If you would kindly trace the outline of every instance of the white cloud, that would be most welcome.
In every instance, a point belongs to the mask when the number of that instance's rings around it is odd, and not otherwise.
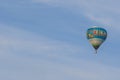
[[[119,4],[120,1],[116,0],[115,1],[111,0],[96,0],[98,1],[94,0],[73,0],[75,1],[71,0],[33,0],[33,2],[40,3],[45,3],[53,6],[57,6],[71,9],[73,10],[73,9],[79,12],[79,10],[82,14],[83,12],[83,15],[94,21],[104,25],[107,26],[112,26],[111,28],[116,30],[120,29],[118,26],[119,24],[120,26],[119,21],[120,18],[119,17],[120,10],[118,8],[120,7]]]
[[[80,52],[80,54],[84,53],[84,52],[86,48],[84,46],[82,47],[74,45],[64,43],[64,42],[53,40],[27,31],[16,29],[13,27],[2,25],[0,25],[0,64],[1,62],[0,71],[0,79],[3,80],[71,80],[69,79],[76,80],[114,80],[119,80],[120,78],[119,76],[120,70],[119,68],[111,67],[110,66],[92,62],[87,60],[77,59],[76,58],[68,56],[71,54],[75,54],[79,52]],[[98,2],[94,0],[90,1],[84,0],[79,1],[79,0],[70,1],[66,0],[40,0],[36,0],[36,2],[41,2],[49,4],[55,4],[55,6],[71,6],[76,7],[82,9],[83,12],[84,10],[84,15],[88,17],[93,21],[97,21],[104,24],[108,24],[112,23],[112,25],[118,24],[120,24],[114,20],[117,20],[108,13],[116,14],[118,13],[115,6],[108,7],[108,5],[111,5],[111,2],[106,5],[107,1],[104,1],[104,3]],[[100,5],[103,4],[102,6]],[[103,12],[105,13],[100,13]],[[117,28],[119,27],[114,27]]]
[[[76,57],[72,57],[68,56],[71,54],[75,54],[80,51],[77,49],[81,49],[81,53],[85,51],[84,49],[85,47],[82,48],[74,45],[67,44],[63,42],[58,41],[39,36],[30,32],[18,29],[13,27],[2,25],[0,25],[0,33],[1,31],[0,38],[0,64],[1,62],[0,71],[0,79],[5,80],[11,80],[9,79],[16,80],[61,80],[71,79],[74,80],[81,80],[79,79],[86,80],[103,80],[103,79],[107,80],[111,80],[115,79],[118,80],[120,77],[119,78],[120,69],[93,62],[87,60],[75,58]]]
[[[73,50],[77,51],[79,50],[79,48],[75,46],[66,44],[66,43],[55,40],[49,39],[42,36],[33,34],[33,33],[22,30],[14,29],[16,28],[8,27],[3,25],[1,25],[0,30],[1,30],[0,39],[0,45],[2,46],[0,46],[3,50],[3,48],[6,49],[13,50],[13,51],[17,49],[18,50],[24,50],[24,49],[29,51],[30,49],[30,52],[33,51],[35,55],[35,52],[39,54],[41,54],[38,52],[44,52],[42,53],[46,52],[49,53],[51,51],[55,53],[57,50],[57,52],[62,50],[63,51],[67,52],[65,51],[69,50],[69,52],[72,52]],[[4,26],[4,28],[2,27]],[[74,49],[72,50],[70,49]]]

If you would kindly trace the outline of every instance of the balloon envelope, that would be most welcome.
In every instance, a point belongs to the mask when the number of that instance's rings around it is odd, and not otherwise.
[[[104,28],[98,27],[92,27],[94,28],[89,28],[87,31],[87,38],[92,45],[95,49],[96,50],[99,48],[102,43],[106,40],[107,36],[107,32]]]

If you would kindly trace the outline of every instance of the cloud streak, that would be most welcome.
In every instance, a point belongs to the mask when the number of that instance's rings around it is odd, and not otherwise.
[[[120,20],[119,16],[118,18],[120,11],[118,10],[119,4],[118,5],[119,1],[117,0],[113,2],[114,1],[105,0],[107,1],[99,0],[101,1],[91,0],[92,1],[86,0],[73,0],[75,1],[69,0],[33,0],[33,2],[40,3],[45,3],[53,6],[57,6],[71,9],[73,10],[74,9],[77,11],[75,12],[80,12],[78,11],[82,12],[82,14],[90,19],[95,22],[99,22],[97,23],[104,25],[104,27],[108,26],[108,28],[111,28],[116,30],[120,29],[120,28],[116,26],[120,25],[119,22],[119,18]]]
[[[62,41],[51,39],[47,37],[30,32],[16,27],[5,25],[0,24],[0,64],[1,62],[0,71],[0,79],[3,80],[89,80],[118,80],[120,79],[119,75],[120,71],[120,68],[117,68],[113,66],[106,65],[101,63],[101,61],[96,61],[96,62],[85,58],[87,58],[86,56],[82,57],[82,56],[87,54],[89,50],[84,45],[80,45],[80,46],[67,43],[66,43]],[[120,12],[115,9],[118,6],[110,6],[113,5],[111,1],[106,5],[107,1],[101,2],[103,1],[97,1],[97,2],[94,0],[90,1],[86,0],[73,0],[75,1],[61,0],[35,0],[32,2],[37,3],[42,3],[50,5],[59,7],[70,8],[73,10],[73,8],[79,10],[88,18],[96,22],[100,22],[100,24],[108,24],[117,25],[119,24],[117,20],[120,18],[115,19],[112,15],[116,16],[114,15]],[[77,27],[76,30],[74,27],[70,28],[68,30],[74,33],[73,29],[75,29],[75,33],[76,31]],[[65,28],[64,31],[67,32],[68,28]],[[99,57],[97,56],[91,58],[91,59],[96,57],[97,58]],[[120,30],[118,29],[120,28],[116,27],[114,28]],[[103,6],[100,5],[103,4]],[[77,34],[79,34],[80,33],[76,33]],[[105,13],[100,13],[103,12]],[[89,56],[91,55],[86,55]]]
[[[58,41],[46,38],[46,37],[39,36],[27,31],[18,29],[10,26],[2,25],[0,27],[1,34],[0,35],[0,61],[1,65],[0,68],[1,72],[0,73],[0,78],[6,80],[10,79],[15,80],[27,80],[25,79],[34,80],[57,80],[64,80],[69,79],[69,80],[73,79],[78,80],[80,79],[85,80],[102,80],[100,79],[111,80],[116,79],[116,80],[120,78],[118,74],[120,73],[120,69],[119,68],[109,67],[105,65],[94,62],[88,61],[89,60],[79,59],[68,55],[80,52],[78,49],[84,50],[81,52],[85,51],[84,49],[74,45],[67,44],[63,42]]]

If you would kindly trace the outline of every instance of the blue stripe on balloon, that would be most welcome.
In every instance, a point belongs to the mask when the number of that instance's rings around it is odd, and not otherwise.
[[[106,30],[102,28],[96,27],[97,28],[92,28],[88,29],[87,34],[90,34],[94,37],[87,37],[88,39],[97,38],[105,40],[107,35],[107,31]],[[106,35],[98,35],[94,34],[94,32],[92,31],[97,31],[106,33]],[[99,32],[99,34],[100,34],[100,33]]]

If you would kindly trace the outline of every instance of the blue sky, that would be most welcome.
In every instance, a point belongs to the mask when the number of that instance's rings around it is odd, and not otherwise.
[[[120,66],[119,61],[120,53],[119,55],[120,50],[119,48],[120,42],[119,44],[120,39],[119,36],[120,32],[119,24],[120,26],[119,19],[120,21],[119,12],[120,14],[119,5],[120,1],[116,0],[90,0],[92,1],[86,0],[30,0],[5,0],[0,2],[0,66],[0,79],[3,80],[120,80],[119,72],[120,74]],[[98,55],[94,54],[94,50],[86,38],[86,30],[93,26],[99,26],[107,29],[108,33],[108,37],[107,39],[98,50]]]

